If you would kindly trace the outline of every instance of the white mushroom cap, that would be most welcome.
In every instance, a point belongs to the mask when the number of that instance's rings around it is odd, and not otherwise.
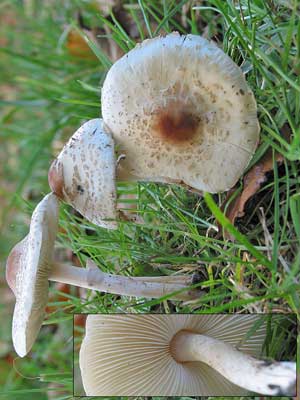
[[[116,188],[115,177],[116,165],[114,149],[114,143],[110,134],[104,131],[101,119],[94,119],[87,122],[80,127],[70,139],[50,168],[49,173],[49,184],[54,193],[60,198],[70,204],[85,217],[90,221],[97,225],[111,229],[117,229],[116,216]]]
[[[80,366],[84,388],[87,395],[96,396],[175,396],[244,395],[250,392],[231,383],[208,365],[201,362],[176,362],[170,352],[170,344],[176,333],[182,330],[186,330],[216,338],[234,346],[248,354],[254,356],[259,356],[265,336],[265,327],[263,323],[250,338],[247,334],[257,321],[260,316],[254,315],[163,315],[156,314],[140,315],[131,315],[88,315],[86,323],[86,332],[80,351]]]
[[[256,103],[240,68],[220,49],[213,43],[199,36],[193,35],[180,36],[177,32],[166,36],[145,40],[116,62],[109,70],[102,89],[102,114],[105,125],[112,134],[121,151],[127,157],[119,165],[127,171],[128,178],[137,177],[143,180],[184,183],[196,189],[211,192],[225,191],[234,185],[251,159],[259,139],[259,126],[256,113]]]
[[[29,234],[19,243],[14,247],[9,256],[7,261],[6,272],[7,281],[14,293],[16,298],[12,327],[12,336],[14,348],[20,357],[24,357],[30,350],[37,336],[43,321],[48,298],[48,276],[50,272],[53,260],[53,249],[58,227],[58,220],[59,202],[55,195],[51,193],[46,196],[38,205],[34,211],[32,216]]]

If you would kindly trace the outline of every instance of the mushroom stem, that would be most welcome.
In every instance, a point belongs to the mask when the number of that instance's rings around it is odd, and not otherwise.
[[[160,282],[157,276],[157,280],[152,277],[136,278],[110,274],[102,272],[91,260],[88,259],[87,268],[81,268],[61,263],[54,263],[48,280],[64,283],[95,290],[122,295],[152,298],[159,298],[167,295],[187,288],[187,284],[171,281],[173,280]],[[191,300],[199,297],[199,290],[186,290],[181,293],[175,294],[170,298],[180,300]]]
[[[173,337],[170,347],[173,356],[177,362],[200,361],[208,365],[217,371],[231,382],[241,387],[260,394],[278,396],[295,396],[296,388],[296,364],[293,362],[276,362],[260,360],[243,353],[235,348],[231,345],[224,342],[204,335],[192,333],[188,331],[181,331]]]
[[[180,275],[176,276],[156,276],[138,277],[134,277],[135,280],[140,281],[155,282],[159,282],[171,284],[171,283],[180,284],[186,286],[191,284],[191,277],[189,276],[184,276]]]

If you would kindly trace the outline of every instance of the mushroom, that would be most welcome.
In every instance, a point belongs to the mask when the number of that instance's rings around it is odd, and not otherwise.
[[[52,252],[48,250],[54,247],[58,221],[58,201],[55,195],[49,193],[38,205],[34,211],[32,217],[29,234],[13,248],[7,260],[6,269],[6,276],[7,282],[16,297],[16,302],[14,310],[12,326],[12,337],[15,350],[22,357],[28,353],[32,346],[37,336],[43,320],[48,298],[48,275],[50,274],[52,262]]]
[[[85,336],[80,349],[79,362],[84,389],[88,396],[228,396],[238,396],[247,395],[251,391],[267,395],[295,395],[296,365],[292,362],[275,362],[255,359],[260,353],[266,334],[265,323],[259,324],[260,315],[187,315],[165,315],[159,314],[133,315],[91,315],[87,317]]]
[[[95,290],[129,296],[156,298],[167,296],[173,299],[188,300],[198,298],[200,293],[198,289],[188,289],[193,282],[193,278],[184,276],[156,277],[129,277],[104,273],[91,260],[87,260],[87,268],[81,268],[61,263],[55,263],[53,259],[54,245],[58,227],[58,221],[59,201],[54,194],[50,193],[41,201],[33,212],[29,234],[13,248],[7,260],[6,269],[6,276],[8,284],[16,296],[16,303],[13,317],[12,332],[13,343],[16,351],[21,357],[25,356],[30,350],[37,336],[44,318],[45,310],[48,299],[48,280],[64,283]]]
[[[114,143],[110,134],[104,131],[101,119],[94,119],[87,122],[80,127],[70,139],[49,169],[48,178],[51,189],[59,198],[70,204],[90,221],[100,226],[111,229],[117,229],[116,194],[115,173],[116,160],[115,162]]]
[[[117,228],[116,180],[147,180],[179,184],[201,191],[218,192],[227,190],[233,186],[249,162],[255,150],[259,137],[256,102],[240,68],[216,45],[199,36],[173,34],[146,40],[117,61],[108,72],[102,90],[102,119],[94,119],[85,123],[70,139],[49,170],[49,183],[52,190],[59,197],[70,204],[92,222],[100,226],[112,229]],[[115,162],[114,145],[118,149],[119,159]],[[132,72],[136,76],[132,81]]]
[[[102,90],[102,115],[105,129],[111,133],[120,151],[126,157],[121,160],[117,174],[124,179],[143,180],[183,184],[201,191],[218,192],[227,190],[234,185],[251,159],[259,139],[259,129],[256,104],[253,94],[246,82],[241,69],[215,44],[197,35],[182,35],[173,33],[166,36],[146,40],[130,51],[115,63],[108,72]]]

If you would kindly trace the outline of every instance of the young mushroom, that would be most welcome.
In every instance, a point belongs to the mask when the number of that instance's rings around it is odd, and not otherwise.
[[[130,51],[115,63],[108,72],[102,90],[102,113],[105,129],[110,132],[124,159],[120,162],[117,174],[124,179],[143,180],[184,184],[201,191],[218,192],[227,190],[234,185],[251,159],[259,139],[259,129],[256,104],[253,94],[247,84],[240,68],[220,49],[213,43],[199,36],[173,33],[166,36],[146,40]]]
[[[140,297],[158,298],[169,295],[171,299],[184,300],[196,299],[200,294],[200,290],[188,288],[193,283],[191,277],[143,277],[135,278],[104,273],[91,261],[87,261],[87,268],[81,268],[61,263],[55,263],[53,259],[54,245],[58,227],[58,220],[59,202],[56,196],[51,193],[46,196],[38,205],[34,211],[32,217],[29,234],[13,248],[7,260],[6,269],[7,282],[15,295],[16,299],[12,328],[12,337],[15,350],[21,357],[25,356],[30,350],[37,336],[44,318],[45,310],[48,299],[48,280],[75,285],[81,287],[116,294]]]
[[[268,395],[295,396],[296,374],[296,365],[292,362],[277,362],[260,360],[254,357],[259,356],[266,335],[265,324],[258,325],[252,335],[248,334],[259,321],[260,315],[208,315],[190,315],[186,314],[170,315],[155,314],[141,315],[91,315],[87,317],[85,336],[80,350],[79,361],[84,389],[88,396],[239,396],[248,395],[252,392]]]
[[[100,226],[111,229],[117,229],[116,194],[116,187],[115,178],[116,166],[114,144],[110,134],[104,131],[101,119],[94,119],[87,122],[80,127],[70,139],[49,169],[48,178],[51,189],[59,198],[70,204],[90,221]]]

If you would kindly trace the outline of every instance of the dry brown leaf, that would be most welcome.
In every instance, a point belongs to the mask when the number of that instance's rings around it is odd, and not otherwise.
[[[92,60],[96,60],[97,58],[88,45],[84,38],[74,29],[73,29],[68,32],[66,46],[70,54],[71,55],[77,58],[80,58]],[[86,30],[85,32],[90,38],[91,36],[91,40],[95,41],[95,39],[90,32]]]
[[[87,315],[88,314],[75,314],[74,317],[74,327],[76,328],[81,327],[79,328],[84,328],[85,326]]]
[[[271,152],[267,152],[259,162],[251,168],[251,169],[245,176],[243,181],[244,185],[242,192],[231,202],[226,212],[226,216],[230,221],[233,225],[237,217],[238,218],[243,217],[245,213],[244,209],[247,202],[260,188],[263,182],[265,182],[267,173],[273,170],[273,157]],[[275,159],[277,163],[282,163],[284,158],[280,153],[275,154]],[[228,193],[231,195],[232,191]]]
[[[105,26],[104,30],[98,29],[89,30],[87,29],[83,29],[84,32],[94,44],[97,44],[106,55],[114,62],[118,59],[124,54],[122,50],[117,45],[114,40],[109,38],[111,35],[111,30]],[[70,30],[67,37],[66,46],[68,50],[69,54],[76,58],[90,60],[97,60],[97,58],[83,37],[75,30]],[[106,34],[109,37],[101,37],[99,36]]]
[[[73,318],[74,318],[74,329],[73,333],[74,337],[81,339],[79,341],[77,340],[75,344],[77,350],[79,351],[81,343],[82,337],[82,330],[84,330],[85,329],[87,314],[75,314]]]

